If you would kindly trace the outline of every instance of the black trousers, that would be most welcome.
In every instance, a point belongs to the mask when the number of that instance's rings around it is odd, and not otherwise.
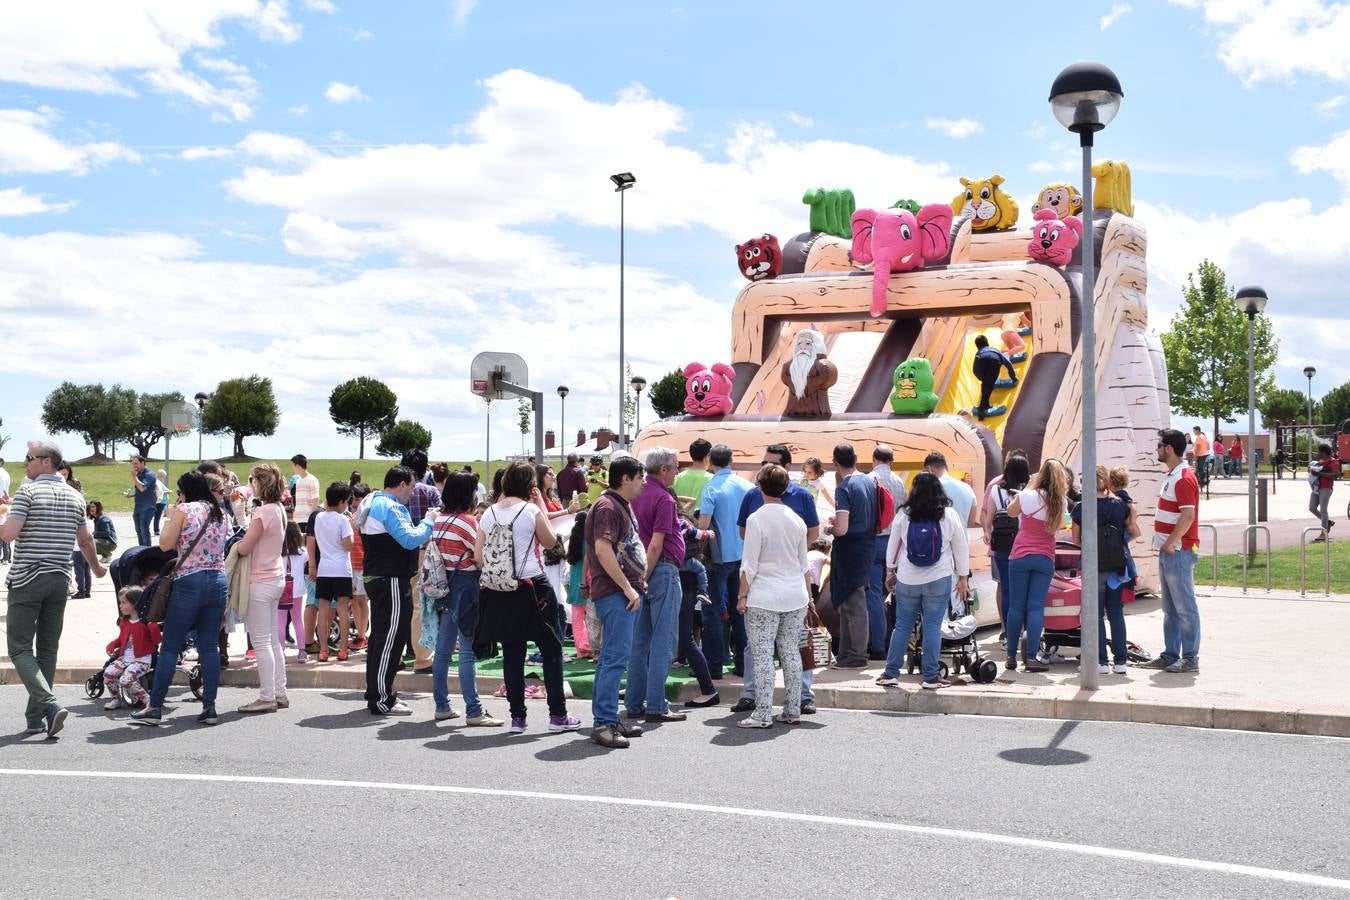
[[[986,377],[981,379],[980,403],[975,411],[979,418],[983,418],[985,413],[990,406],[992,394],[995,389],[998,378],[998,374],[996,371],[992,377]]]
[[[365,699],[371,712],[387,712],[398,699],[394,687],[395,677],[401,664],[401,652],[409,637],[412,612],[412,602],[409,578],[375,577],[365,583],[370,606],[370,630],[366,664],[366,684]]]

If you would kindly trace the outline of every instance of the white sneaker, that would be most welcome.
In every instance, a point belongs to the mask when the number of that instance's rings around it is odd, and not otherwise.
[[[400,700],[394,703],[384,714],[390,716],[408,716],[412,715],[412,708]]]
[[[1114,674],[1127,674],[1127,665],[1123,663],[1118,663],[1113,666],[1113,670]]]
[[[1098,667],[1099,674],[1110,674],[1110,666],[1101,663]]]
[[[106,710],[114,710],[119,708],[123,705],[119,697],[115,697],[105,703],[103,707]]]
[[[198,651],[194,648],[188,648],[184,653],[183,658],[185,662],[192,662],[198,660]]]

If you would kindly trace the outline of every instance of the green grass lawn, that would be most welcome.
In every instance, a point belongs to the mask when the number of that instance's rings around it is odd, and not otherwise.
[[[1272,575],[1271,582],[1274,588],[1299,590],[1299,547],[1276,549],[1271,554]],[[1333,540],[1330,544],[1331,556],[1331,589],[1333,593],[1350,593],[1350,542]],[[1309,544],[1307,555],[1307,586],[1309,593],[1321,593],[1323,585],[1324,561],[1322,544]],[[1223,585],[1242,586],[1242,554],[1219,556],[1219,583]],[[1264,553],[1259,552],[1249,567],[1249,587],[1265,587]],[[1212,578],[1212,563],[1209,557],[1202,557],[1197,564],[1195,574],[1197,584],[1209,584]]]
[[[132,479],[129,462],[120,461],[112,464],[98,465],[74,465],[74,475],[81,483],[87,499],[101,501],[108,512],[131,512],[133,499],[121,496],[123,491],[131,489]],[[382,486],[385,472],[396,463],[396,459],[361,459],[310,460],[310,471],[317,477],[324,488],[333,481],[347,482],[354,470],[361,472],[364,480],[376,488]],[[256,460],[236,461],[222,458],[221,462],[245,481]],[[12,491],[24,476],[21,458],[19,462],[7,462],[5,467],[13,478]],[[188,466],[195,466],[194,462],[175,459],[170,472],[171,484]],[[287,478],[293,473],[289,459],[273,461]],[[469,462],[481,476],[485,469],[480,461]],[[464,461],[444,461],[453,469],[464,466]],[[155,470],[163,467],[163,460],[152,460],[150,464]],[[493,468],[500,468],[505,463],[494,461]]]

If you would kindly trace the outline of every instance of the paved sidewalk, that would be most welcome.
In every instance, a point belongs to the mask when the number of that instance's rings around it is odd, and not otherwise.
[[[934,692],[919,689],[919,675],[902,676],[900,688],[880,688],[873,683],[881,671],[881,662],[862,670],[818,670],[814,684],[819,706],[900,711],[1145,722],[1350,737],[1350,668],[1339,664],[1332,636],[1350,634],[1350,595],[1299,597],[1296,592],[1219,588],[1216,592],[1203,585],[1199,590],[1203,637],[1201,674],[1173,675],[1132,667],[1126,676],[1104,675],[1096,693],[1079,689],[1076,661],[1053,665],[1049,674],[1003,673],[993,685],[965,683]],[[92,599],[69,602],[61,648],[59,681],[65,684],[83,683],[105,660],[104,648],[115,633],[112,587],[106,578],[96,582]],[[350,690],[364,688],[364,654],[357,654],[347,663],[292,665],[287,675],[293,686]],[[1129,637],[1154,654],[1162,647],[1162,618],[1157,599],[1144,599],[1126,608]],[[223,675],[224,684],[256,684],[253,666],[242,658],[246,642],[241,628],[231,636],[231,666]],[[399,675],[400,690],[429,692],[429,678],[406,672]],[[982,652],[1001,662],[995,629],[982,631]],[[728,676],[719,686],[724,704],[740,696],[740,680]],[[479,692],[491,693],[500,686],[500,678],[479,678]],[[0,684],[16,681],[8,660],[0,664]],[[452,674],[452,692],[459,692]]]

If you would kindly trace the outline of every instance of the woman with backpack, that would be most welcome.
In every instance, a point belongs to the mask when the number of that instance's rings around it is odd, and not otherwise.
[[[1007,658],[1004,669],[1015,670],[1022,631],[1025,625],[1024,668],[1026,672],[1044,672],[1049,668],[1037,658],[1044,626],[1045,603],[1053,575],[1057,533],[1064,519],[1069,489],[1069,477],[1065,468],[1057,459],[1045,459],[1029,487],[1015,494],[1006,512],[1019,520],[1018,531],[1010,553],[1006,620]]]
[[[481,574],[479,619],[474,648],[493,643],[501,643],[504,677],[511,716],[510,733],[518,734],[526,731],[524,668],[527,644],[534,641],[540,652],[550,715],[549,732],[576,731],[581,720],[567,714],[562,673],[562,636],[558,630],[557,598],[544,573],[541,548],[554,546],[557,538],[550,524],[532,464],[518,460],[503,470],[500,498],[487,509],[479,523],[474,557]]]
[[[981,517],[985,542],[989,547],[998,587],[997,604],[1000,621],[1006,626],[1007,615],[1006,610],[1010,586],[1009,558],[1018,530],[1018,518],[1008,514],[1007,510],[1016,493],[1026,488],[1030,477],[1029,462],[1026,456],[1019,451],[1009,456],[1004,466],[1004,472],[989,488]]]
[[[1098,553],[1099,627],[1098,655],[1100,675],[1112,671],[1107,664],[1106,618],[1111,622],[1111,647],[1115,674],[1126,674],[1128,659],[1122,585],[1126,578],[1128,540],[1139,537],[1140,530],[1126,503],[1111,492],[1110,475],[1105,466],[1098,466],[1096,473],[1096,500],[1098,508]],[[1074,541],[1081,545],[1082,502],[1072,510],[1072,533]],[[1083,573],[1084,578],[1093,577],[1091,573]]]
[[[258,699],[237,708],[240,713],[269,713],[288,706],[285,661],[281,637],[284,632],[278,632],[278,611],[285,585],[285,571],[283,548],[288,522],[282,499],[284,480],[279,468],[271,463],[260,463],[253,468],[249,478],[253,496],[260,503],[253,511],[246,534],[238,543],[239,556],[250,558],[249,597],[245,623],[248,636],[255,654],[259,683]]]
[[[936,689],[948,686],[949,682],[939,675],[940,629],[946,616],[953,591],[963,600],[968,597],[969,549],[965,524],[954,509],[938,477],[924,470],[914,477],[907,500],[900,507],[893,521],[885,559],[887,587],[894,587],[895,623],[889,646],[885,670],[876,683],[883,686],[896,686],[916,620],[922,609],[922,688]]]

